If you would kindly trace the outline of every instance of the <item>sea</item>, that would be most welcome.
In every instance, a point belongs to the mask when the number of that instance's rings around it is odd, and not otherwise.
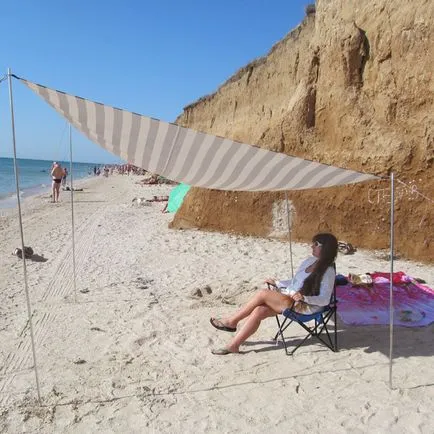
[[[50,174],[53,161],[43,160],[25,159],[19,158],[17,162],[19,177],[19,181],[20,199],[24,199],[30,196],[40,194],[51,192],[51,178]],[[0,208],[7,208],[16,206],[16,185],[13,158],[0,158]],[[86,163],[72,163],[74,181],[88,177],[92,175],[94,166],[100,167],[100,164]],[[70,163],[65,161],[58,161],[62,166],[67,168],[68,172],[70,171]],[[70,177],[68,175],[67,184]]]

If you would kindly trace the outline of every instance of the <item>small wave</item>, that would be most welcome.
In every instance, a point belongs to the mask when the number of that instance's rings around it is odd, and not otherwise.
[[[14,193],[9,196],[14,199],[18,198],[17,197],[17,194],[15,193]],[[22,197],[25,193],[24,191],[20,190],[19,193],[20,197]]]

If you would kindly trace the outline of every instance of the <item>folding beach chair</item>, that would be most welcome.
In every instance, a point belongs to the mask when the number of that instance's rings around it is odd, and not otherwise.
[[[334,352],[338,352],[337,335],[337,310],[336,287],[335,283],[329,305],[323,307],[321,311],[311,314],[303,314],[297,313],[288,308],[282,312],[284,319],[282,324],[277,314],[276,318],[278,326],[278,331],[273,339],[276,341],[280,335],[283,342],[286,354],[291,355],[311,337],[316,339]],[[284,332],[292,322],[296,322],[308,332],[305,338],[291,351],[289,351],[284,336]],[[329,328],[328,322],[333,318],[333,330]],[[306,324],[313,321],[313,324],[310,325]]]

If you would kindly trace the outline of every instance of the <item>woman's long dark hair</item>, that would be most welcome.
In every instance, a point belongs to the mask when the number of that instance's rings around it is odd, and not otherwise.
[[[328,267],[333,265],[337,256],[338,248],[338,242],[335,236],[329,233],[319,233],[314,236],[312,240],[313,243],[317,241],[322,245],[320,255],[311,274],[305,279],[302,287],[300,293],[307,296],[315,296],[319,295],[321,282],[324,274]]]

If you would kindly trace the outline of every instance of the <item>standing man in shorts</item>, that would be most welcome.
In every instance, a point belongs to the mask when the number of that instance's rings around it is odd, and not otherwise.
[[[63,176],[65,176],[65,173],[63,169],[60,164],[61,163],[54,162],[52,168],[51,172],[52,182],[52,202],[59,202],[60,187],[62,180]]]

